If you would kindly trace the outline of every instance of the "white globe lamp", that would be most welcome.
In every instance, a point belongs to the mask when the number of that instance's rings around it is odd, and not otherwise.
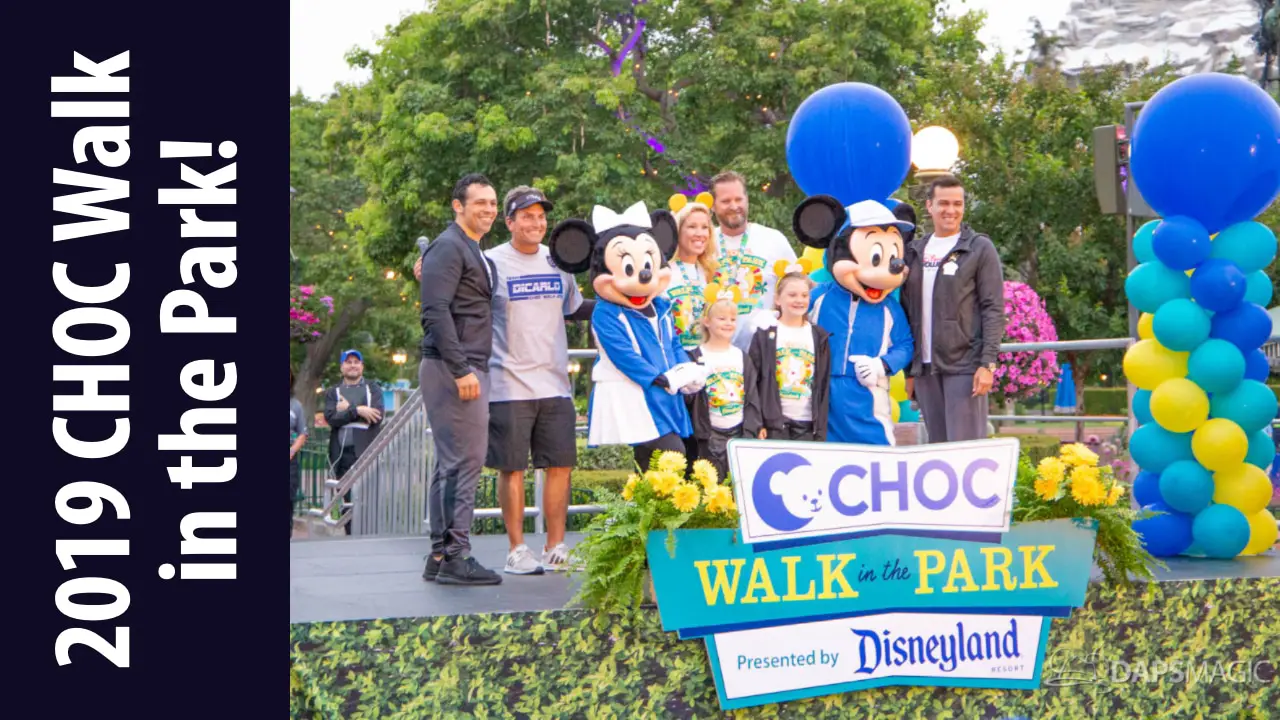
[[[959,157],[959,144],[953,133],[946,128],[939,126],[928,126],[921,129],[914,135],[911,150],[912,163],[917,168],[916,175],[920,180],[927,182],[951,172]]]

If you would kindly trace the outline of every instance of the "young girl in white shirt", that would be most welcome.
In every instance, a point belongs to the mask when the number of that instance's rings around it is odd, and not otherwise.
[[[765,323],[753,335],[748,359],[755,367],[759,411],[747,422],[746,431],[758,438],[816,441],[825,441],[829,393],[830,365],[829,332],[810,322],[808,315],[809,296],[813,283],[801,266],[779,262],[779,279],[775,292],[776,321]]]
[[[691,417],[698,448],[697,457],[710,461],[722,479],[728,476],[727,444],[730,439],[744,437],[745,420],[756,384],[754,368],[744,352],[732,343],[737,328],[739,295],[737,289],[723,290],[715,284],[707,287],[705,295],[706,305],[700,321],[700,344],[689,350],[690,359],[706,367],[708,374],[704,389],[692,398]]]

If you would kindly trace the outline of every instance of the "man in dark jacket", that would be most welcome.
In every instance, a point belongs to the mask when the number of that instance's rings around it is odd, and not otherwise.
[[[488,366],[492,350],[493,330],[491,304],[497,279],[496,267],[480,252],[480,241],[490,229],[498,214],[496,190],[483,175],[469,174],[457,181],[451,200],[456,219],[424,249],[421,265],[421,322],[424,333],[419,374],[420,387],[434,443],[435,467],[429,490],[429,512],[432,549],[422,575],[426,580],[459,585],[488,585],[501,583],[501,576],[481,566],[471,555],[469,533],[474,514],[476,490],[486,454],[489,413]]]
[[[364,378],[362,355],[358,350],[350,349],[340,353],[340,359],[343,382],[325,393],[324,415],[326,424],[331,428],[329,443],[329,460],[337,480],[342,479],[368,447],[381,429],[384,410],[382,390]],[[345,502],[351,502],[352,496],[349,490],[344,496]],[[345,534],[351,535],[351,524],[344,525]]]
[[[906,248],[907,280],[903,287],[904,307],[916,344],[916,353],[908,369],[908,391],[918,400],[930,442],[954,442],[987,438],[988,394],[992,387],[1000,343],[1004,334],[1003,273],[999,255],[990,238],[963,224],[965,192],[959,179],[946,175],[930,184],[926,206],[934,224],[934,233],[914,239]]]

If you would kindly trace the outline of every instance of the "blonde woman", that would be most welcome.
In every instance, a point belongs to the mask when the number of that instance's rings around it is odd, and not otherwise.
[[[675,215],[678,231],[678,246],[671,264],[673,270],[671,282],[665,294],[672,301],[674,319],[681,344],[688,350],[697,347],[700,342],[700,325],[705,303],[705,289],[717,270],[717,251],[712,232],[711,196],[707,193],[702,193],[690,202],[683,194],[672,195],[668,205]]]

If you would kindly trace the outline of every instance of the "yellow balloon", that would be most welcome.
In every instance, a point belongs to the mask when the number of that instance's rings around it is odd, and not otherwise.
[[[1138,331],[1138,335],[1141,340],[1154,339],[1153,326],[1154,315],[1150,313],[1142,313],[1139,319],[1137,327]]]
[[[1172,378],[1159,384],[1152,393],[1150,399],[1150,411],[1155,421],[1166,430],[1177,433],[1192,432],[1208,419],[1210,404],[1206,393],[1196,383],[1184,378]]]
[[[825,250],[820,248],[807,247],[801,255],[801,259],[807,259],[811,265],[815,270],[823,267],[824,261]]]
[[[891,406],[891,418],[893,423],[898,423],[901,415],[901,406],[895,401]]]
[[[1125,354],[1123,361],[1123,369],[1126,377],[1138,388],[1154,391],[1164,381],[1174,378],[1185,378],[1188,371],[1189,352],[1176,352],[1161,346],[1155,338],[1141,340],[1130,347]]]
[[[1251,529],[1250,538],[1244,550],[1240,553],[1242,556],[1255,555],[1270,549],[1276,542],[1280,533],[1275,516],[1266,508],[1246,516]]]
[[[1244,463],[1236,467],[1219,471],[1214,474],[1214,492],[1213,499],[1215,503],[1228,505],[1235,508],[1248,517],[1261,510],[1265,510],[1272,496],[1273,490],[1269,477],[1263,470],[1252,464]]]
[[[890,378],[890,397],[896,402],[900,402],[908,399],[906,390],[905,377],[904,372],[900,371]]]
[[[1202,424],[1192,436],[1192,448],[1195,459],[1207,469],[1213,472],[1232,469],[1244,462],[1248,451],[1248,439],[1242,428],[1234,422],[1223,418],[1213,418]]]

